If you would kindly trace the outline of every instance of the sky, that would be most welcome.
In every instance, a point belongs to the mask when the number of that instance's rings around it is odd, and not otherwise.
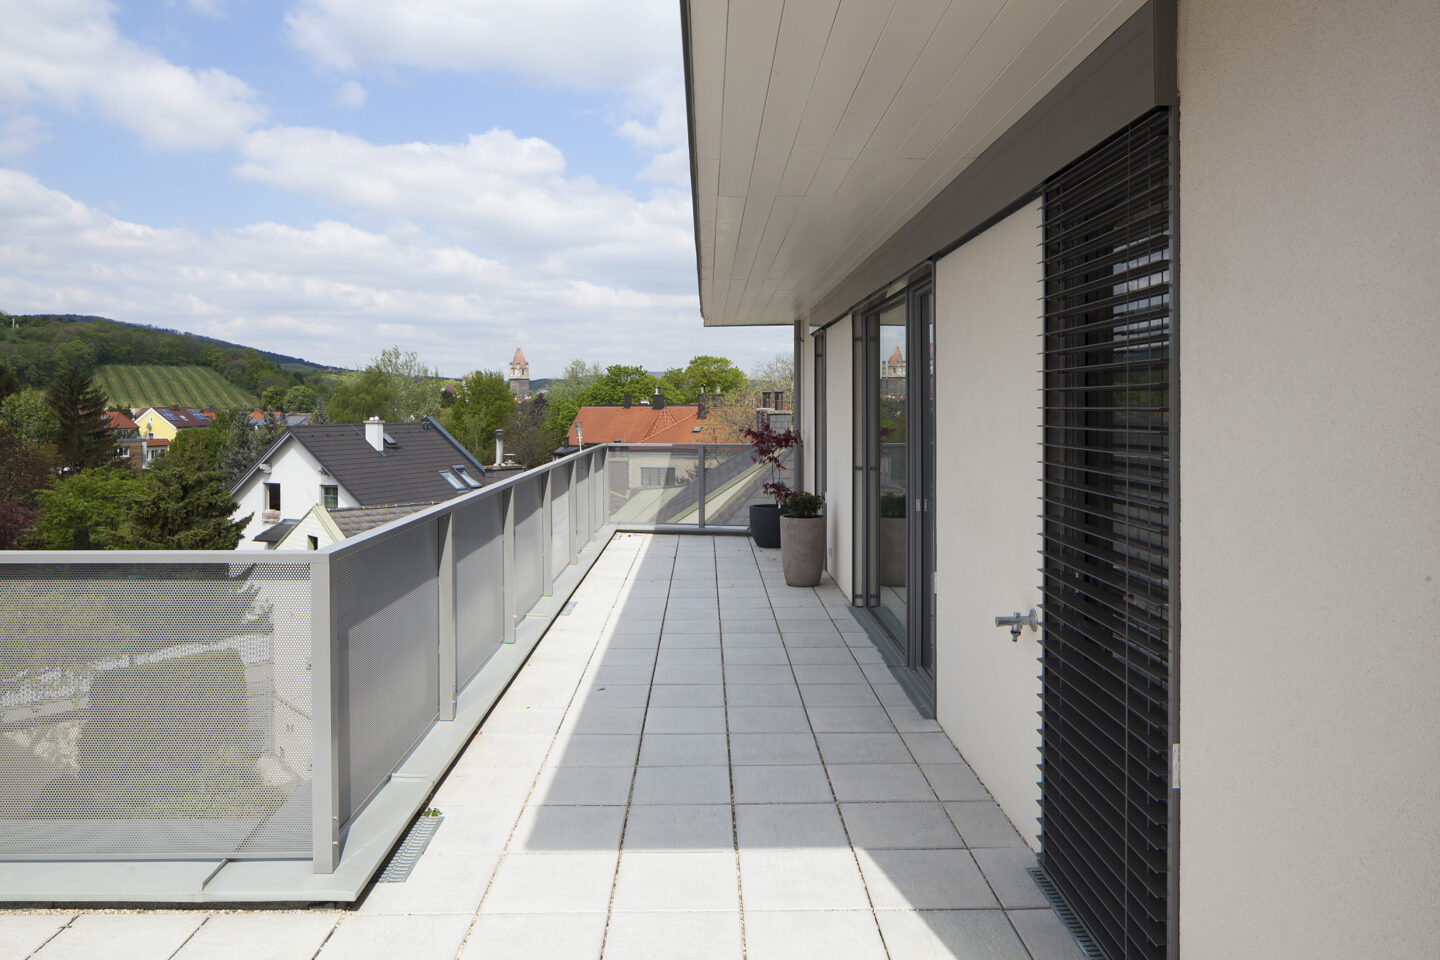
[[[672,0],[304,0],[0,0],[0,297],[0,312],[90,314],[209,335],[332,365],[356,367],[395,344],[449,376],[507,365],[516,346],[524,347],[533,377],[555,376],[571,358],[665,369],[701,353],[728,356],[745,370],[790,350],[789,327],[704,329],[698,309],[678,4]]]

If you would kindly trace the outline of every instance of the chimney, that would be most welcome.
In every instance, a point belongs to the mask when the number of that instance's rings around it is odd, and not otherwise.
[[[504,462],[504,435],[505,431],[502,429],[497,429],[495,433],[496,439],[496,447],[495,462],[497,466]]]
[[[651,405],[653,410],[663,410],[665,406],[665,400],[662,394],[659,386],[657,386],[651,399]]]
[[[365,436],[369,444],[378,452],[384,452],[384,443],[385,423],[378,416],[371,418],[365,422]]]
[[[697,414],[697,419],[705,419],[708,415],[709,400],[702,385],[697,403],[698,407]]]
[[[762,391],[762,400],[761,407],[767,409],[772,408],[772,395],[771,391]]]
[[[631,393],[625,393],[623,396],[623,403],[622,405],[624,409],[629,409],[632,407],[633,397]]]
[[[784,391],[775,391],[773,397],[773,408],[778,411],[784,411]]]

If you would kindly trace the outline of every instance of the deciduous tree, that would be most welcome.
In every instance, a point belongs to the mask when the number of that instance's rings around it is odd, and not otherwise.
[[[73,473],[57,481],[53,487],[38,494],[39,514],[32,537],[35,548],[63,550],[108,549],[119,546],[124,540],[126,517],[132,501],[142,493],[144,483],[140,474],[125,466],[102,466]]]
[[[38,495],[54,481],[57,458],[52,447],[35,443],[19,436],[0,425],[0,550],[19,549],[25,544],[37,515]]]
[[[495,450],[495,430],[508,428],[516,403],[506,378],[498,371],[476,371],[467,376],[457,389],[454,403],[444,411],[442,423],[465,448],[482,463],[493,463]]]

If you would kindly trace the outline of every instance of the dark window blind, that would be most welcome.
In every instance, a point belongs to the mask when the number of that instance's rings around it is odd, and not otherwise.
[[[1042,867],[1110,960],[1166,957],[1169,820],[1170,413],[1172,308],[1171,286],[1170,133],[1168,112],[1160,109],[1137,122],[1049,180],[1044,188],[1044,322],[1043,581],[1044,602],[1042,794]]]

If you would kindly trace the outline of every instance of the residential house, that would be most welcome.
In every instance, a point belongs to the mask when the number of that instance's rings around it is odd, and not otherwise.
[[[285,520],[261,535],[262,542],[273,543],[274,550],[317,550],[360,534],[433,505],[430,501],[376,506],[327,508],[323,503],[316,503],[299,521]]]
[[[106,412],[108,428],[116,446],[114,458],[116,462],[125,464],[137,471],[142,469],[146,459],[146,439],[140,436],[137,425],[126,410],[111,410]]]
[[[829,574],[884,638],[903,680],[966,756],[1105,957],[1316,957],[1428,955],[1440,940],[1440,653],[1435,626],[1440,617],[1440,434],[1427,428],[1440,410],[1440,286],[1435,281],[1440,235],[1440,8],[1432,2],[1073,0],[1062,3],[681,2],[700,303],[707,326],[783,325],[794,329],[803,484],[827,496]]]
[[[209,426],[214,421],[197,409],[174,406],[153,406],[144,408],[134,417],[140,436],[173,441],[181,430]]]
[[[230,489],[237,504],[236,517],[252,516],[239,547],[273,548],[318,504],[327,510],[403,504],[434,504],[482,487],[485,469],[431,417],[416,423],[387,424],[375,417],[363,424],[302,425],[288,428]]]

